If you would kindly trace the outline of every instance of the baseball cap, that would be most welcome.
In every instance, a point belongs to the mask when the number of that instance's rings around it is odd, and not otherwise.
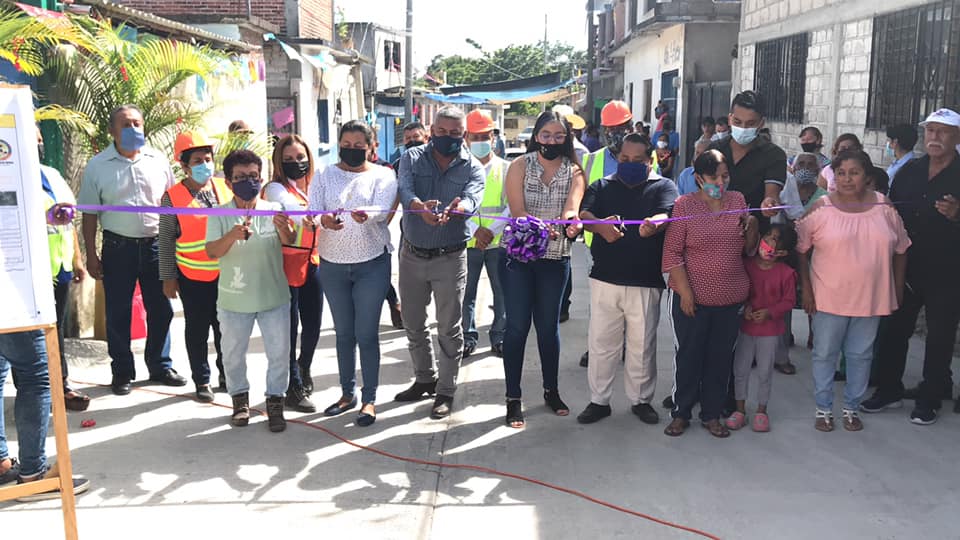
[[[922,127],[929,123],[938,123],[955,127],[960,127],[960,114],[948,108],[942,108],[928,115],[925,121],[918,124]]]

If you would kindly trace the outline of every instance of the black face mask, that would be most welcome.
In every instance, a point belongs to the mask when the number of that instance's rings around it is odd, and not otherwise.
[[[414,141],[410,141],[404,145],[406,149],[408,149],[416,147],[421,146],[426,143],[422,141],[416,140],[412,140]]]
[[[309,172],[309,161],[286,161],[282,163],[282,169],[285,177],[292,180],[296,180],[304,177]]]
[[[348,166],[354,168],[358,167],[364,163],[367,159],[368,149],[358,148],[345,148],[341,147],[339,150],[339,154],[340,160]]]
[[[812,153],[819,149],[820,147],[821,146],[816,143],[802,143],[801,146],[804,152],[808,153]]]
[[[448,157],[458,155],[461,150],[463,142],[463,137],[454,137],[447,135],[434,137],[432,140],[434,147],[440,154]]]
[[[540,154],[547,160],[552,160],[562,156],[564,144],[541,144],[540,149]]]

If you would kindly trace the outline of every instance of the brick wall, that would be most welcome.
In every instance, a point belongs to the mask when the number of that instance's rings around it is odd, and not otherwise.
[[[332,43],[334,34],[333,27],[333,0],[299,0],[300,10],[299,14],[300,18],[300,37],[309,38],[317,38],[326,40]]]
[[[182,21],[189,21],[191,16],[196,16],[198,20],[202,18],[217,15],[245,18],[247,14],[247,0],[116,0],[119,4],[163,17],[168,17]],[[299,0],[300,33],[297,37],[318,38],[333,41],[333,0]],[[280,35],[288,35],[287,22],[285,16],[286,0],[250,0],[252,15],[263,19],[280,27]]]

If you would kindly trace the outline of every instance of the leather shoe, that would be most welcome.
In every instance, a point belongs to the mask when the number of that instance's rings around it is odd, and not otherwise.
[[[116,395],[126,395],[130,394],[132,388],[130,380],[114,378],[111,383],[111,388],[112,392]]]
[[[433,419],[442,419],[448,417],[452,410],[453,397],[437,394],[430,416]]]
[[[462,357],[465,358],[469,357],[476,349],[477,345],[474,341],[474,343],[465,343],[463,349]]]
[[[591,402],[577,417],[577,421],[582,424],[591,424],[611,415],[611,407],[608,405],[601,405]]]
[[[180,375],[172,368],[164,371],[162,374],[151,376],[149,380],[152,382],[156,382],[168,386],[175,386],[173,387],[184,386],[187,384],[187,379]]]
[[[631,406],[631,412],[639,418],[644,423],[654,425],[659,423],[659,415],[650,404],[642,403]]]
[[[436,385],[436,381],[431,381],[433,382],[425,383],[415,382],[407,389],[399,393],[395,397],[395,401],[402,402],[407,402],[418,401],[426,397],[432,397],[435,393]]]
[[[667,395],[662,402],[662,407],[666,409],[671,410],[675,407],[674,402],[672,395]]]
[[[357,406],[358,401],[356,396],[353,396],[348,402],[343,399],[347,396],[344,396],[337,402],[331,405],[324,410],[324,415],[329,417],[339,415]]]

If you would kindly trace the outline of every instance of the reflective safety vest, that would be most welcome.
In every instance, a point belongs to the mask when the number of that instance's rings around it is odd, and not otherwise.
[[[505,198],[504,183],[508,162],[492,156],[493,162],[485,182],[483,199],[477,213],[484,216],[501,216],[508,205]],[[474,216],[469,219],[479,227],[489,228],[495,220]],[[490,244],[491,247],[498,246],[502,233],[496,235]],[[474,248],[476,244],[476,239],[472,237],[467,242],[467,248]]]
[[[218,278],[219,274],[219,265],[218,260],[209,258],[205,252],[207,223],[207,216],[199,215],[177,215],[180,231],[175,246],[176,252],[175,256],[177,265],[181,273],[187,278],[195,281],[210,282]],[[167,192],[173,206],[179,208],[202,208],[202,204],[193,196],[183,182],[179,182],[170,188]],[[234,198],[232,192],[227,186],[223,179],[213,176],[210,180],[213,184],[214,192],[220,204],[225,204]]]
[[[317,245],[317,236],[316,231],[310,229],[303,224],[302,220],[294,220],[296,223],[296,238],[292,246],[308,249],[312,240],[314,245],[310,261],[313,265],[318,266],[320,261]],[[294,186],[289,183],[285,183],[283,187],[294,197],[295,197],[304,209],[308,209],[308,201],[300,191]]]
[[[606,153],[606,148],[602,148],[595,152],[584,155],[582,167],[587,175],[586,181],[588,186],[594,182],[604,177],[604,161]],[[592,244],[593,232],[583,231],[584,241],[589,248]],[[656,152],[653,151],[651,171],[659,173]],[[599,215],[598,218],[603,218]]]
[[[75,246],[73,239],[73,225],[71,224],[57,226],[48,224],[47,227],[47,234],[52,276],[55,282],[61,269],[68,272],[72,272]],[[48,210],[57,203],[48,193],[44,192],[45,200],[45,209]]]

